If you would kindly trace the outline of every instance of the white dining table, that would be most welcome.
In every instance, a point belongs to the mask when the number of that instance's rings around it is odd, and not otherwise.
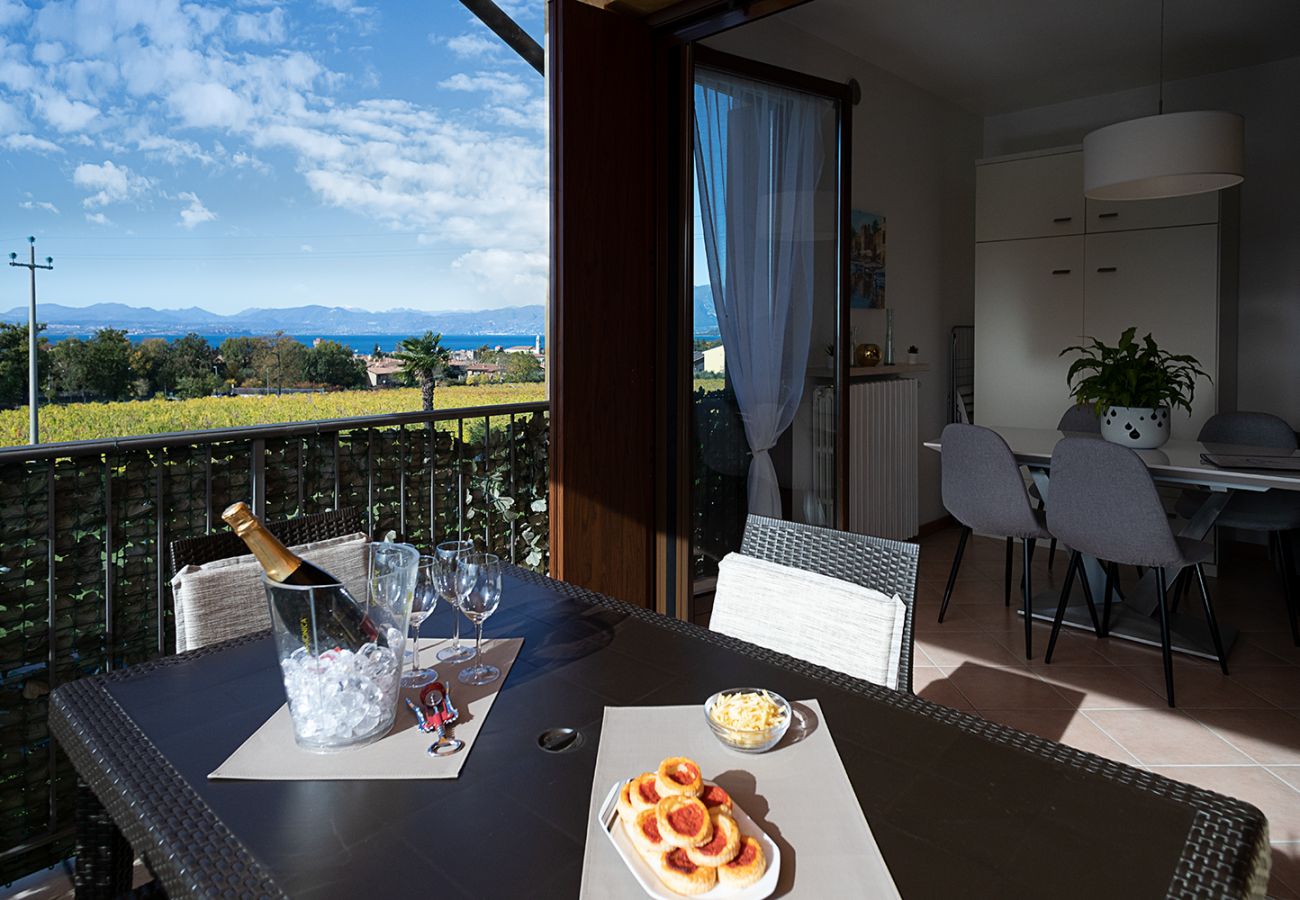
[[[1156,483],[1203,489],[1206,497],[1191,518],[1174,526],[1179,536],[1203,541],[1235,491],[1300,491],[1300,470],[1221,468],[1202,460],[1202,454],[1289,457],[1300,463],[1300,452],[1172,439],[1158,449],[1133,451],[1144,461]],[[1160,647],[1156,578],[1149,569],[1122,599],[1116,598],[1112,610],[1109,636]],[[1045,504],[1049,502],[1052,448],[1065,436],[1102,440],[1098,434],[1062,432],[1058,430],[986,426],[1004,438],[1016,460],[1028,470]],[[1172,613],[1169,618],[1172,648],[1178,652],[1210,659],[1217,658],[1207,624],[1199,617]],[[1092,631],[1094,627],[1082,591],[1066,610],[1062,625]],[[1085,588],[1098,603],[1106,576],[1100,560],[1084,555]],[[1033,617],[1051,623],[1060,601],[1057,590],[1038,591],[1032,599]],[[1236,639],[1237,630],[1219,619],[1225,654]],[[924,447],[942,452],[941,440],[925,441]],[[1172,585],[1177,571],[1167,570],[1167,584]]]

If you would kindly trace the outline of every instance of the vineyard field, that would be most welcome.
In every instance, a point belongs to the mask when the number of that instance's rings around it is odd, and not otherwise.
[[[205,397],[197,399],[169,401],[160,399],[107,403],[76,403],[51,405],[40,408],[40,435],[42,443],[124,437],[138,435],[319,420],[420,410],[422,404],[418,387],[274,396]],[[540,383],[439,386],[434,397],[437,409],[464,408],[546,400],[546,387]],[[0,411],[0,447],[27,443],[27,406]]]

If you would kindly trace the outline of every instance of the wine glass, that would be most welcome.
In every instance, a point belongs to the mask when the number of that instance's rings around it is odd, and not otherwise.
[[[460,617],[455,614],[459,599],[457,593],[456,576],[461,558],[475,550],[471,541],[448,541],[436,545],[435,555],[439,562],[437,570],[438,587],[441,597],[451,605],[453,610],[454,628],[451,644],[438,652],[437,657],[441,662],[458,663],[468,660],[473,654],[472,648],[460,644]]]
[[[471,553],[461,558],[457,574],[457,587],[460,598],[459,609],[476,626],[476,645],[474,665],[462,669],[457,678],[464,684],[481,685],[491,683],[501,676],[498,667],[484,664],[481,659],[481,648],[484,621],[499,607],[502,585],[502,571],[499,557],[489,553]]]
[[[412,634],[412,667],[401,679],[402,688],[420,688],[438,679],[437,672],[433,668],[421,668],[419,656],[420,625],[435,609],[440,594],[437,573],[439,561],[435,556],[420,555],[411,606],[410,623]]]

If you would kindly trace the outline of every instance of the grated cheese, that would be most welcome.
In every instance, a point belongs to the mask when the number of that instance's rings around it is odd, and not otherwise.
[[[766,690],[759,692],[738,692],[719,696],[710,709],[710,717],[722,727],[743,731],[762,731],[778,725],[784,721],[785,715],[783,708],[773,700]]]

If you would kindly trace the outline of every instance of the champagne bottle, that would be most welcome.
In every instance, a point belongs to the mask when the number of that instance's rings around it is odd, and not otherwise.
[[[270,580],[286,585],[313,588],[307,591],[273,591],[276,612],[286,626],[296,625],[304,647],[313,655],[332,649],[347,649],[355,652],[369,642],[387,646],[387,640],[340,580],[295,554],[272,534],[243,501],[230,505],[221,516],[246,544]]]

